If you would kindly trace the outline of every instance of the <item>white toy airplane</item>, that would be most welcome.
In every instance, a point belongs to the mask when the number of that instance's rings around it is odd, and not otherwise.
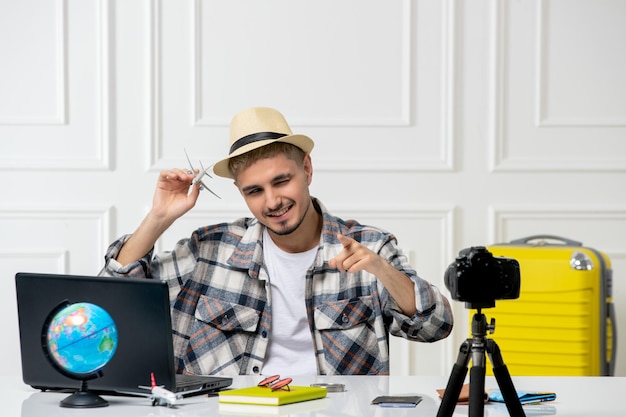
[[[172,407],[176,404],[177,400],[181,399],[182,395],[173,393],[173,392],[168,390],[163,386],[157,386],[155,378],[154,373],[151,373],[151,386],[139,386],[139,388],[146,389],[151,391],[148,397],[151,401],[153,406],[159,405],[163,405],[168,407]]]
[[[150,393],[130,392],[123,392],[119,391],[117,392],[138,396],[142,396],[150,399],[152,406],[157,406],[175,407],[177,401],[183,398],[183,395],[175,393],[167,389],[162,385],[158,386],[153,372],[151,374],[151,386],[137,386],[140,388],[150,390]],[[185,391],[185,394],[190,394],[201,390],[202,388],[195,390]]]
[[[205,169],[201,161],[200,160],[200,165],[202,169],[198,174],[196,174],[191,184],[193,185],[199,182],[201,185],[200,190],[205,189],[207,190],[217,197],[220,198],[219,196],[208,187],[206,185],[202,180],[202,176],[206,175],[212,178],[208,171],[210,167]],[[185,149],[185,154],[187,159],[190,166],[189,173],[194,173],[195,169]]]

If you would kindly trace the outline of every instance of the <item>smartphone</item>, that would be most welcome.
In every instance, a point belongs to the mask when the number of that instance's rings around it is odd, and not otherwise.
[[[400,396],[379,396],[372,400],[371,404],[378,405],[381,407],[394,408],[407,408],[414,407],[420,403],[422,399],[422,396],[411,395],[409,396],[405,395]]]
[[[536,391],[516,391],[518,397],[521,404],[534,404],[542,402],[550,401],[554,401],[556,398],[556,393],[552,392]],[[488,397],[490,401],[500,402],[504,402],[503,396],[499,389],[493,389],[488,392]]]

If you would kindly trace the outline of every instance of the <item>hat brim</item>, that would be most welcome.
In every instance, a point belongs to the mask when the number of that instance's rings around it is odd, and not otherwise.
[[[232,158],[273,143],[278,142],[290,143],[296,146],[302,150],[307,154],[311,152],[314,146],[314,141],[305,135],[297,134],[282,137],[277,139],[263,140],[255,142],[245,145],[231,153],[229,156],[217,162],[213,166],[213,172],[218,176],[226,178],[235,179],[229,169],[229,160]]]

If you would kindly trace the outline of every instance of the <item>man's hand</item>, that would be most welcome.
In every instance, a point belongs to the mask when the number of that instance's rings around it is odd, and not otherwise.
[[[376,276],[396,302],[405,315],[411,317],[416,313],[415,290],[415,285],[413,281],[402,272],[396,269],[382,257],[351,238],[338,234],[337,238],[344,247],[335,258],[329,260],[329,267],[337,269],[342,272],[348,272],[352,273],[364,270]]]
[[[190,190],[190,185],[196,174],[179,169],[161,171],[158,179],[156,188],[153,199],[152,214],[157,217],[171,223],[195,206],[200,190],[200,183],[195,183]]]
[[[334,258],[329,261],[329,267],[337,269],[342,272],[356,272],[364,270],[375,275],[377,270],[379,270],[386,261],[380,256],[351,238],[338,234],[337,237],[343,246],[342,251]]]
[[[136,231],[122,247],[116,261],[123,265],[136,261],[147,254],[164,231],[172,225],[174,221],[191,209],[196,203],[200,190],[200,182],[189,188],[195,174],[179,169],[160,171],[153,199],[153,207]]]

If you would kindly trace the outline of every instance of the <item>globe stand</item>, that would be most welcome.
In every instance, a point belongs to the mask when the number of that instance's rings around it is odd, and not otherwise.
[[[80,390],[67,397],[59,403],[61,407],[72,408],[90,408],[105,407],[109,405],[109,403],[97,394],[88,390],[87,380],[82,380]]]

